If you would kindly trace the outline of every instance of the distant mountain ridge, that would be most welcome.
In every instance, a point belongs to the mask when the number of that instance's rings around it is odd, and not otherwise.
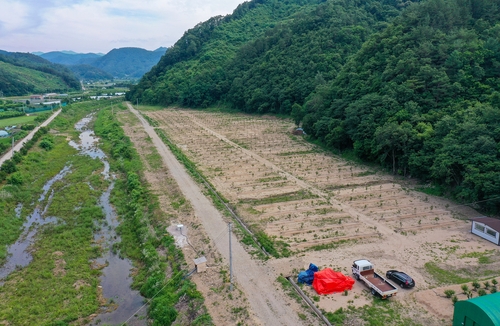
[[[88,53],[84,54],[78,53],[68,53],[68,51],[64,52],[56,51],[44,53],[39,56],[43,58],[54,63],[66,65],[72,65],[87,64],[95,59],[99,58],[102,56],[94,53]]]
[[[167,50],[164,46],[152,51],[146,50],[141,48],[131,47],[112,49],[109,53],[103,55],[92,53],[77,53],[70,51],[55,51],[42,54],[39,56],[54,63],[66,65],[70,69],[81,79],[96,79],[123,78],[140,78],[156,64]]]

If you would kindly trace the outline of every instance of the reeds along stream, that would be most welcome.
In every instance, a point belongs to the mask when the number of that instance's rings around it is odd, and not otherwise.
[[[116,229],[119,225],[116,213],[110,202],[110,198],[114,185],[115,176],[110,173],[110,166],[106,155],[98,146],[98,138],[94,136],[94,132],[88,127],[94,116],[90,115],[81,120],[75,125],[75,129],[80,133],[78,142],[70,141],[69,145],[76,149],[80,155],[89,156],[94,159],[98,159],[105,165],[102,174],[104,179],[109,181],[109,186],[100,196],[99,203],[105,215],[105,220],[96,225],[94,236],[95,245],[100,246],[102,250],[103,256],[89,263],[98,268],[103,267],[98,290],[110,305],[103,306],[99,314],[94,320],[94,324],[111,324],[146,325],[146,309],[139,310],[143,305],[144,300],[139,292],[131,289],[132,279],[130,275],[133,266],[129,260],[121,258],[118,252],[113,252],[112,248],[114,244],[120,241],[120,237],[116,234]],[[53,185],[56,181],[62,180],[71,173],[71,165],[68,164],[54,177],[43,186],[43,191],[38,200],[38,205],[28,217],[23,226],[24,230],[18,240],[8,248],[8,257],[6,263],[0,267],[0,286],[4,285],[1,281],[17,269],[29,265],[33,258],[30,251],[36,239],[37,232],[42,225],[53,223],[66,223],[61,219],[51,216],[45,216],[51,203],[55,193]],[[15,211],[18,218],[21,218],[22,205],[18,205]]]
[[[28,248],[34,243],[37,232],[40,226],[51,223],[55,223],[59,220],[55,217],[46,217],[44,216],[54,194],[52,190],[42,210],[39,205],[34,210],[27,218],[23,225],[24,230],[17,241],[8,248],[8,255],[6,263],[0,267],[0,281],[6,277],[18,268],[26,267],[32,260],[33,258]],[[38,200],[39,204],[43,204],[43,203],[53,184],[57,181],[62,179],[66,175],[71,172],[70,166],[65,166],[60,172],[43,186],[43,191]],[[22,204],[16,207],[16,216],[20,218],[22,208]]]
[[[119,242],[120,239],[116,232],[119,222],[115,211],[110,202],[111,192],[114,186],[115,175],[110,174],[110,166],[105,153],[97,146],[98,142],[98,138],[94,136],[94,132],[87,127],[94,117],[90,115],[81,120],[75,125],[75,129],[80,132],[80,142],[76,143],[70,140],[70,145],[79,151],[81,155],[86,155],[101,160],[104,165],[103,175],[105,180],[111,180],[108,189],[100,196],[100,204],[105,214],[105,220],[94,235],[94,240],[103,250],[104,255],[93,262],[94,265],[99,266],[105,265],[102,276],[100,278],[102,291],[102,295],[110,302],[116,304],[106,308],[95,318],[96,324],[104,323],[107,324],[120,324],[125,322],[129,325],[146,325],[146,309],[142,309],[138,314],[137,312],[143,305],[143,297],[136,291],[131,289],[132,280],[130,273],[132,266],[131,262],[127,259],[120,258],[119,253],[112,251],[113,244]]]

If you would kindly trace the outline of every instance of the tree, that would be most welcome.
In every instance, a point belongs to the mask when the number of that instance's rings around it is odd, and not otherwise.
[[[302,106],[296,103],[295,102],[292,106],[291,116],[297,126],[300,126],[300,124],[306,113]]]
[[[384,162],[389,155],[392,160],[392,170],[393,174],[396,174],[396,159],[407,153],[408,149],[408,145],[414,132],[410,124],[404,121],[401,125],[396,122],[389,122],[380,127],[377,128],[374,136],[376,143],[375,152],[380,155],[381,162]]]

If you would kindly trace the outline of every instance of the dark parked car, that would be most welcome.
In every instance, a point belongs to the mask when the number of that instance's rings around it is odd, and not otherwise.
[[[395,270],[390,270],[386,272],[386,277],[391,280],[400,285],[401,288],[411,288],[415,286],[415,281],[408,275],[406,273]]]

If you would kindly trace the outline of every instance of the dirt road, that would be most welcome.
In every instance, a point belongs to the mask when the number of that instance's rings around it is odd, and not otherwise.
[[[62,110],[60,109],[52,114],[48,119],[39,126],[34,129],[23,139],[17,143],[14,147],[14,152],[18,151],[22,148],[25,143],[32,139],[32,138],[37,131],[42,127],[46,126],[53,120],[57,117]],[[5,154],[0,158],[0,166],[7,160],[11,158],[13,153],[12,149]]]
[[[235,279],[248,298],[256,322],[262,325],[303,325],[297,315],[276,290],[277,286],[274,281],[278,276],[272,268],[265,263],[253,259],[245,250],[233,235],[232,242],[233,269]],[[220,213],[216,210],[211,201],[204,196],[197,184],[193,181],[184,168],[176,159],[167,147],[156,134],[154,130],[132,105],[127,104],[131,112],[135,114],[152,140],[162,158],[164,163],[169,169],[184,195],[191,203],[195,212],[208,235],[213,239],[220,236],[222,230],[227,229],[227,225]],[[226,243],[218,241],[216,245],[218,250],[227,261],[229,258],[229,251]]]

